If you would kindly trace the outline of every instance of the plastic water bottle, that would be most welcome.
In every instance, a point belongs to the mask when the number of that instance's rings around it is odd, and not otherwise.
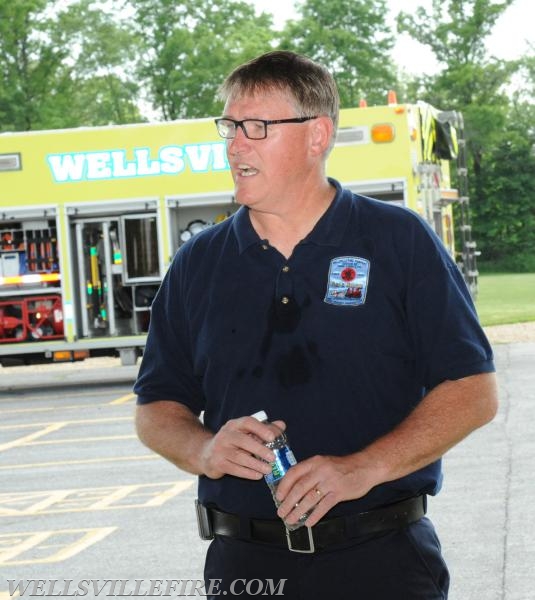
[[[271,464],[272,469],[271,473],[263,476],[271,492],[275,504],[278,508],[280,504],[276,497],[276,493],[279,483],[290,468],[297,463],[294,455],[288,444],[288,440],[286,434],[269,421],[265,411],[260,411],[252,415],[252,417],[262,422],[270,425],[277,432],[277,437],[271,442],[265,442],[265,446],[271,449],[275,455],[275,460]],[[289,524],[284,521],[286,527],[290,532],[303,526],[311,511],[309,511],[301,516],[298,522],[294,524]]]

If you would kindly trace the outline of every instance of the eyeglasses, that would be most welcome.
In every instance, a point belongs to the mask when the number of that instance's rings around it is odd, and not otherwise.
[[[301,117],[273,120],[251,119],[247,119],[239,121],[227,118],[218,118],[214,120],[219,134],[223,138],[228,139],[232,139],[236,136],[237,128],[240,127],[247,138],[257,140],[267,138],[267,126],[274,124],[301,123],[317,118],[317,116],[311,116],[307,117]]]

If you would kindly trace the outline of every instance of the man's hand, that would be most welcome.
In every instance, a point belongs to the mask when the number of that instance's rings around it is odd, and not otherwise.
[[[176,402],[166,400],[138,406],[136,412],[136,428],[141,441],[147,446],[180,468],[188,472],[216,479],[227,474],[255,480],[272,471],[269,462],[274,461],[274,453],[263,444],[272,441],[278,433],[277,429],[250,416],[230,420],[215,434],[203,425],[197,416],[186,406]],[[280,431],[286,429],[283,421],[274,422]]]
[[[270,462],[274,460],[274,453],[265,446],[264,442],[272,442],[276,435],[275,431],[270,426],[260,422],[254,418],[247,416],[241,418],[230,420],[210,439],[204,445],[200,457],[202,473],[213,479],[217,479],[227,474],[247,479],[256,480],[271,472]],[[283,429],[285,425],[281,422],[277,422],[279,428]]]
[[[313,509],[312,513],[306,522],[306,526],[313,526],[333,507],[341,501],[359,498],[368,493],[381,479],[380,471],[377,465],[366,464],[365,455],[358,453],[345,457],[323,456],[315,456],[299,463],[291,468],[281,481],[277,490],[277,498],[282,502],[278,510],[278,515],[291,524],[296,523],[303,514]]]
[[[376,485],[401,478],[420,469],[442,457],[447,451],[474,430],[488,422],[494,417],[498,406],[496,379],[494,373],[484,373],[452,381],[446,380],[433,389],[398,426],[357,453],[343,457],[315,456],[292,467],[282,480],[277,491],[277,497],[282,503],[278,511],[279,516],[293,523],[309,510],[315,507],[306,524],[311,527],[338,502],[362,497]]]

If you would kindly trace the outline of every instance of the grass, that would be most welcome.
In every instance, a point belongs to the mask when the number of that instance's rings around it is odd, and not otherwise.
[[[479,288],[476,305],[481,322],[483,326],[518,323],[522,322],[535,321],[535,273],[501,273],[499,274],[483,274],[479,276]]]

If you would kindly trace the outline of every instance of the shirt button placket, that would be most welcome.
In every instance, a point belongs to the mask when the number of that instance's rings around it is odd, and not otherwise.
[[[280,300],[283,305],[289,304],[290,300],[291,280],[287,279],[288,278],[284,278],[278,281],[280,286],[282,294],[281,295]],[[290,268],[288,264],[285,264],[281,269],[281,275],[290,273]]]

